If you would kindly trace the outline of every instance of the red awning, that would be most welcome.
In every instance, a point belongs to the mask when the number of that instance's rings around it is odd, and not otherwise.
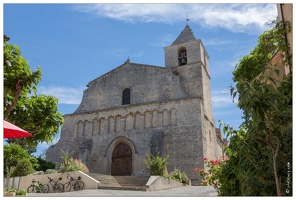
[[[21,138],[28,137],[32,136],[32,134],[22,129],[17,126],[16,126],[13,124],[4,120],[4,138]]]

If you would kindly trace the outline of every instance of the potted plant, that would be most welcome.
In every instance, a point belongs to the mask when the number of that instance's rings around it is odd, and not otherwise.
[[[4,190],[4,196],[15,196],[16,194],[16,190],[15,189],[7,188]]]

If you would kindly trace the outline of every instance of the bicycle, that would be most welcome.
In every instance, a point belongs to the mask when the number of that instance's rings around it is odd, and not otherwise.
[[[61,177],[55,182],[54,183],[53,179],[47,176],[49,180],[49,182],[50,183],[46,184],[48,188],[49,186],[49,184],[50,184],[52,188],[55,193],[59,192],[63,192],[64,188],[64,185],[62,183],[58,183],[59,180],[62,180],[62,177]]]
[[[81,180],[81,178],[79,175],[77,179],[74,179],[74,178],[70,176],[71,175],[67,173],[67,177],[68,181],[64,184],[64,189],[67,193],[68,192],[71,190],[72,186],[75,191],[82,190],[83,190],[84,184]]]
[[[40,183],[38,182],[40,181],[35,181],[33,178],[31,185],[27,188],[27,192],[30,193],[39,193],[37,192],[44,193],[48,193],[49,189],[48,185],[44,184],[46,185],[44,185]]]

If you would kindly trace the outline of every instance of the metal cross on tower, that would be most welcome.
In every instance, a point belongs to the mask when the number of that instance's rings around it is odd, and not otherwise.
[[[188,23],[189,19],[187,13],[186,16],[186,22],[188,26]]]

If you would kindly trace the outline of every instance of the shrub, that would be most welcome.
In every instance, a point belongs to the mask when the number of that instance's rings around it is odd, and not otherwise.
[[[4,152],[3,156],[4,156],[3,162],[4,166],[4,177],[11,177],[11,173],[15,170],[15,168],[20,161],[20,160],[25,159],[29,160],[29,162],[31,162],[33,168],[37,168],[38,166],[38,162],[36,158],[32,156],[31,156],[19,145],[12,143],[8,144],[5,144],[4,147]]]
[[[227,156],[221,156],[221,159],[217,160],[210,160],[206,157],[204,157],[204,163],[205,163],[208,170],[200,169],[196,168],[194,169],[194,173],[198,174],[199,173],[202,178],[202,185],[206,186],[207,185],[213,185],[215,189],[216,189],[218,193],[220,192],[220,188],[221,186],[218,180],[222,170],[222,168],[229,159]]]
[[[189,182],[189,179],[185,172],[181,172],[180,169],[175,168],[173,171],[166,175],[164,176],[166,177],[173,180],[186,184],[190,183]]]
[[[158,152],[156,156],[154,156],[151,154],[147,154],[148,158],[147,160],[144,160],[144,162],[146,165],[148,169],[150,169],[151,176],[152,175],[157,175],[161,176],[165,175],[166,167],[166,166],[168,162],[168,156],[167,156],[164,158],[160,157]]]
[[[89,171],[86,165],[80,160],[74,159],[72,158],[68,160],[67,164],[62,164],[59,170],[58,171],[62,173],[66,172],[77,171],[81,171],[86,173],[90,172]]]
[[[11,188],[7,188],[3,191],[8,192],[16,192],[16,190]]]
[[[22,176],[26,176],[33,173],[34,171],[32,164],[29,160],[25,159],[21,159],[11,174],[11,177]]]
[[[51,169],[47,169],[45,172],[45,174],[48,174],[57,173],[57,170]]]
[[[73,160],[73,164],[76,166],[78,171],[80,171],[88,173],[89,171],[88,167],[83,163],[82,162],[81,160],[75,159],[71,159]]]
[[[36,171],[32,174],[35,175],[43,175],[45,173],[42,171]]]
[[[77,171],[81,171],[86,173],[90,172],[89,171],[88,167],[80,160],[71,158],[68,152],[61,151],[65,154],[62,157],[63,161],[59,170],[58,171],[62,173],[66,172]]]
[[[27,194],[28,193],[24,190],[18,190],[10,188],[6,188],[4,191],[4,192],[8,192],[12,193],[12,192],[16,194],[14,195],[21,196],[26,196]]]
[[[26,196],[27,194],[27,192],[23,190],[18,190],[17,192],[16,190],[16,195],[19,196]]]
[[[39,166],[35,168],[37,171],[46,171],[48,169],[55,169],[56,167],[54,163],[50,162],[47,161],[40,156],[38,157],[37,158]]]

